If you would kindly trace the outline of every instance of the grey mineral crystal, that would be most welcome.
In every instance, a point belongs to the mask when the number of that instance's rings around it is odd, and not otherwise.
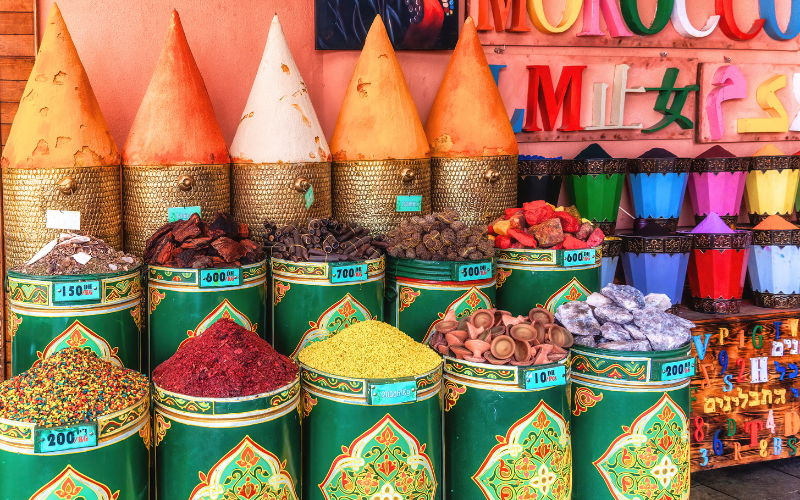
[[[568,330],[575,335],[592,336],[600,334],[600,326],[593,314],[591,307],[584,302],[578,301],[572,301],[561,305],[557,310],[555,316],[558,321]]]
[[[601,290],[601,293],[612,300],[618,305],[630,311],[643,308],[646,306],[643,293],[632,286],[609,284]]]
[[[619,324],[611,322],[607,322],[601,326],[601,330],[603,337],[612,341],[628,341],[633,340],[629,332]]]
[[[646,306],[650,307],[654,307],[660,310],[665,311],[669,309],[672,305],[671,301],[668,296],[664,294],[655,293],[651,293],[644,297]]]
[[[601,324],[608,322],[612,322],[621,325],[631,323],[633,320],[633,315],[627,310],[613,305],[611,306],[603,306],[595,308],[594,312],[595,316]]]
[[[586,302],[589,305],[595,307],[610,306],[615,305],[613,301],[607,297],[599,293],[595,292],[587,297]]]
[[[652,351],[651,346],[647,340],[642,340],[640,341],[632,341],[622,342],[618,341],[602,343],[598,347],[606,349],[622,351]]]

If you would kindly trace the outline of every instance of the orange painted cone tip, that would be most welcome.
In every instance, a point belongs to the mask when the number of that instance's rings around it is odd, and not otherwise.
[[[794,230],[799,229],[795,225],[778,215],[771,215],[765,219],[761,223],[754,227],[754,229],[759,230]]]
[[[758,150],[753,156],[783,156],[784,154],[777,148],[771,144],[767,144]]]
[[[51,8],[38,55],[24,92],[3,152],[2,163],[3,168],[47,168],[119,165],[120,156],[58,6],[54,3]]]
[[[153,75],[131,128],[123,153],[123,163],[127,165],[223,164],[229,162],[228,151],[216,118],[209,95],[188,43],[177,12],[173,10],[167,35]]]
[[[376,16],[367,36],[352,77],[347,89],[330,145],[334,161],[345,161],[425,158],[431,156],[424,130],[401,69],[380,16]]]
[[[483,51],[473,20],[467,18],[432,106],[425,128],[433,157],[471,157],[509,155],[518,155],[519,149],[506,109]]]

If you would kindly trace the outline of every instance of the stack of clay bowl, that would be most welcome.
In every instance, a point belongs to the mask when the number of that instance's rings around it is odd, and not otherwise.
[[[457,320],[451,311],[434,326],[434,331],[428,343],[442,355],[477,363],[489,363],[496,365],[532,366],[557,362],[565,358],[567,354],[566,349],[573,344],[573,336],[569,331],[555,324],[553,315],[545,309],[533,308],[527,316],[512,316],[509,312],[495,309],[479,309],[470,316]]]

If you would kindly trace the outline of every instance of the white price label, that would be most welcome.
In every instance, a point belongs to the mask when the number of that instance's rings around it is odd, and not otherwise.
[[[46,210],[46,228],[50,229],[67,230],[80,230],[81,213],[77,211]]]

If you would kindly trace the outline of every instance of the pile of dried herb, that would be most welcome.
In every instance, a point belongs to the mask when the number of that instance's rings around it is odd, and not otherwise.
[[[160,265],[171,267],[199,269],[217,267],[227,267],[254,264],[264,259],[263,247],[250,239],[250,231],[247,225],[236,222],[229,214],[217,212],[213,221],[209,224],[201,220],[198,214],[194,214],[187,220],[181,220],[166,224],[157,230],[147,241],[143,260],[149,264]]]
[[[272,257],[297,262],[321,262],[360,261],[379,258],[388,246],[381,236],[372,236],[369,229],[355,224],[341,223],[331,217],[321,219],[310,219],[306,227],[291,225],[279,227],[268,220],[264,224],[266,231],[266,244]]]
[[[437,261],[458,261],[486,259],[494,256],[494,243],[489,239],[486,225],[467,226],[463,221],[459,220],[459,213],[451,208],[442,212],[430,214],[424,217],[418,216],[403,220],[400,226],[390,231],[387,236],[390,245],[386,252],[393,257]]]
[[[100,274],[123,271],[127,271],[141,264],[141,259],[133,255],[118,251],[106,244],[103,240],[89,236],[81,232],[63,233],[57,238],[48,243],[27,262],[12,270],[31,275],[73,275]]]

